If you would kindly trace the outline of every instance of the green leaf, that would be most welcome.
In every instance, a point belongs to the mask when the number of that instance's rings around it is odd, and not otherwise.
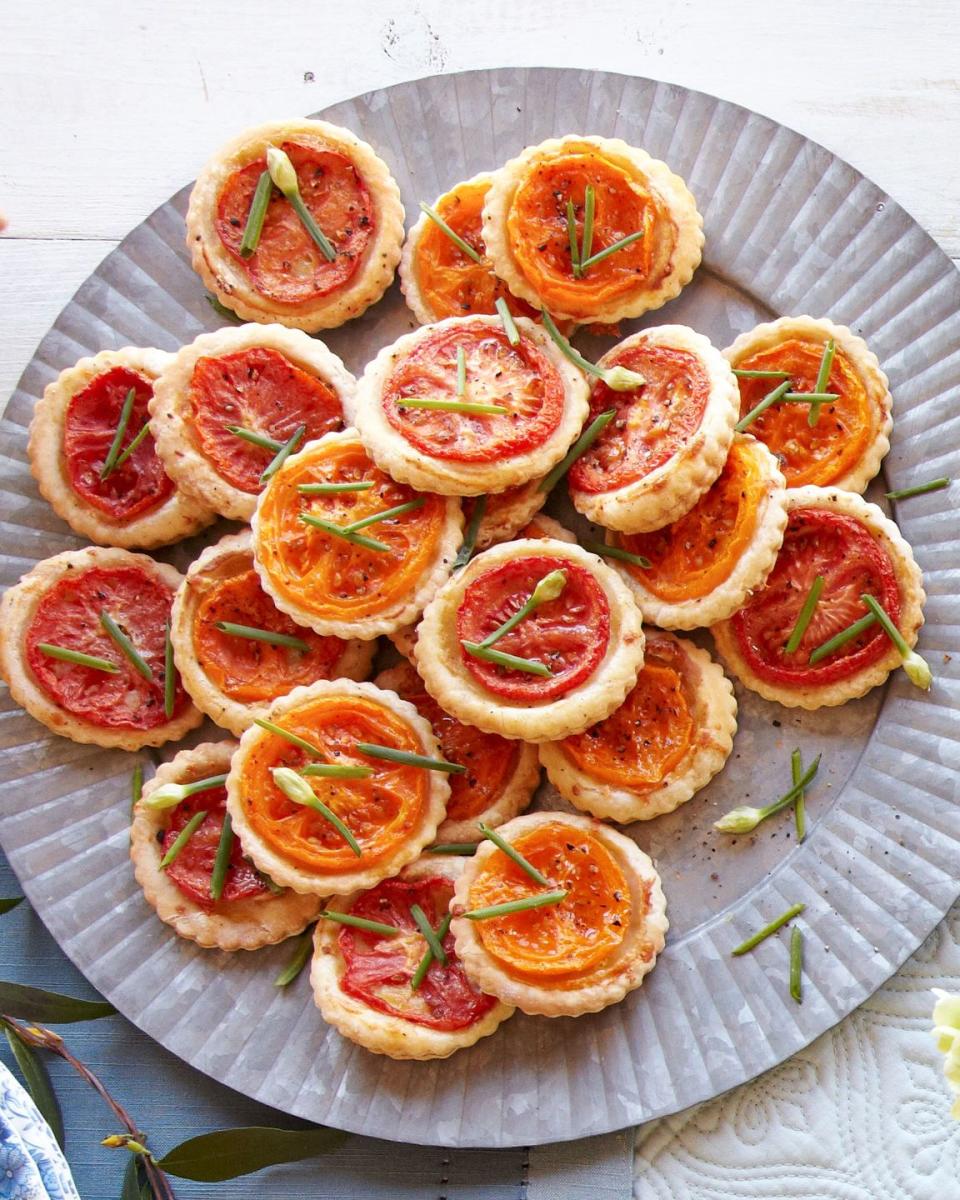
[[[25,898],[22,896],[7,898],[0,898],[0,915],[10,911],[18,906]]]
[[[124,1173],[120,1200],[141,1200],[141,1190],[138,1175],[136,1155],[129,1155]]]
[[[4,1025],[4,1033],[19,1066],[27,1088],[37,1108],[53,1132],[59,1146],[63,1148],[65,1144],[65,1136],[61,1109],[45,1065],[41,1059],[27,1043],[11,1027]]]
[[[178,1177],[204,1182],[219,1182],[255,1172],[274,1164],[295,1162],[337,1149],[349,1136],[341,1131],[320,1127],[294,1131],[268,1127],[242,1127],[207,1133],[187,1140],[174,1148],[157,1163],[161,1169]]]
[[[105,1001],[90,1001],[11,982],[0,981],[0,1013],[34,1022],[60,1024],[90,1020],[115,1014],[116,1009]]]

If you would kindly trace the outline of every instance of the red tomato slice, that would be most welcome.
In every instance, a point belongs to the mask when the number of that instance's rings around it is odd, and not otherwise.
[[[810,652],[866,614],[860,595],[869,592],[879,600],[896,625],[900,616],[900,595],[894,567],[885,549],[858,520],[845,514],[823,509],[796,509],[790,515],[786,535],[776,563],[764,587],[754,593],[743,608],[730,620],[741,651],[752,670],[761,678],[788,687],[813,687],[845,680],[880,659],[889,650],[889,640],[879,625],[874,625],[813,666],[808,665]],[[786,654],[785,646],[816,576],[823,575],[825,582],[818,605],[796,653]]]
[[[85,387],[71,397],[65,414],[63,451],[66,470],[72,489],[89,504],[114,520],[132,521],[164,503],[174,490],[174,485],[164,471],[156,452],[152,434],[148,434],[123,464],[101,481],[100,474],[119,425],[122,408],[130,389],[135,391],[134,403],[121,445],[121,454],[149,420],[148,403],[153,393],[152,383],[134,370],[117,366],[96,377]]]
[[[411,906],[418,903],[435,930],[447,911],[454,886],[446,877],[439,876],[415,881],[389,879],[359,897],[349,909],[355,915],[391,925],[405,931],[398,936],[388,937],[344,926],[339,933],[339,946],[346,968],[340,984],[343,990],[376,1010],[424,1026],[444,1031],[465,1029],[487,1014],[497,1001],[476,989],[466,976],[455,952],[453,935],[448,932],[442,943],[448,959],[446,968],[433,961],[420,987],[414,992],[409,984],[427,948],[410,913]]]
[[[222,477],[239,490],[255,494],[261,490],[260,476],[277,452],[254,445],[230,432],[228,426],[240,426],[280,443],[286,442],[301,424],[307,427],[300,445],[343,427],[342,410],[338,394],[324,382],[295,366],[278,351],[259,345],[220,357],[198,359],[192,374],[189,395],[195,440],[200,451]]]
[[[350,281],[359,268],[375,230],[374,205],[366,185],[351,160],[341,153],[282,143],[296,171],[302,200],[337,253],[332,262],[327,260],[290,204],[275,187],[266,212],[258,247],[248,259],[241,256],[239,250],[256,187],[266,166],[265,156],[233,173],[222,189],[217,202],[216,230],[224,247],[246,271],[254,288],[265,298],[285,305],[298,305],[327,296]]]
[[[710,392],[709,378],[700,360],[692,353],[664,346],[637,344],[626,349],[612,361],[639,373],[646,379],[645,386],[637,391],[615,392],[601,381],[596,384],[591,395],[590,420],[613,408],[616,415],[590,449],[574,464],[569,473],[571,487],[582,492],[599,493],[624,487],[643,478],[664,464],[683,447],[701,424]]]
[[[522,338],[518,346],[512,348],[503,329],[481,323],[439,330],[422,338],[412,351],[400,360],[384,387],[382,406],[389,424],[418,450],[437,459],[459,462],[490,462],[523,454],[543,444],[556,431],[563,413],[564,392],[562,380],[546,355],[528,338]],[[505,415],[479,415],[398,407],[397,401],[406,398],[455,400],[501,405],[509,409]],[[466,364],[466,394],[457,396],[457,346],[464,349]]]
[[[543,663],[553,672],[552,679],[504,668],[461,651],[464,664],[476,680],[488,690],[509,700],[550,701],[561,697],[587,679],[603,659],[609,640],[610,618],[608,600],[590,571],[568,560],[544,556],[512,559],[478,577],[467,588],[458,612],[458,639],[479,644],[521,608],[541,579],[556,569],[566,570],[566,585],[558,599],[543,604],[495,643],[495,650]]]
[[[207,815],[174,860],[165,870],[167,876],[185,896],[204,909],[211,909],[217,906],[210,893],[212,875],[221,836],[226,808],[226,789],[221,787],[195,794],[179,804],[173,813],[171,823],[163,838],[162,855],[168,851],[179,834],[197,812],[205,811]],[[239,837],[235,833],[221,901],[234,901],[265,894],[269,889],[256,868],[245,859]]]
[[[50,588],[39,603],[25,636],[26,657],[33,675],[49,697],[63,709],[102,728],[153,729],[167,720],[164,710],[165,629],[174,595],[170,588],[138,566],[67,572]],[[118,624],[153,671],[153,683],[140,675],[101,626],[98,615],[105,609]],[[37,648],[42,641],[112,661],[120,668],[116,675],[48,657]],[[189,700],[178,678],[175,695],[174,718],[181,713]]]

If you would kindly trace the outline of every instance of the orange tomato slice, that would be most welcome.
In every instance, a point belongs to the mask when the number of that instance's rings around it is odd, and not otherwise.
[[[535,828],[510,840],[513,846],[549,879],[552,887],[568,891],[567,898],[558,904],[475,922],[486,951],[507,971],[549,984],[597,970],[621,945],[633,919],[631,892],[623,872],[615,857],[594,834],[559,820]],[[543,890],[512,860],[499,851],[490,855],[470,886],[468,901],[471,910],[525,898]]]
[[[707,595],[727,580],[755,534],[758,509],[766,488],[766,476],[762,469],[758,454],[749,441],[738,440],[733,444],[721,475],[691,511],[674,523],[654,532],[634,535],[615,534],[613,543],[633,553],[645,556],[652,564],[649,569],[629,564],[625,568],[640,581],[647,590],[665,602],[674,604]]]
[[[826,390],[838,394],[838,400],[823,405],[818,422],[812,428],[808,423],[809,406],[805,404],[781,403],[773,405],[750,424],[750,432],[769,447],[778,458],[789,488],[810,484],[827,486],[843,478],[862,458],[876,435],[878,427],[876,409],[861,379],[844,353],[838,348],[833,359]],[[823,350],[822,342],[791,338],[771,348],[749,355],[733,364],[737,369],[786,371],[790,374],[793,392],[812,392],[815,388]],[[776,384],[778,380],[740,378],[741,416],[746,415]]]
[[[276,723],[322,750],[326,762],[373,767],[374,775],[364,779],[310,778],[316,796],[345,822],[362,848],[362,858],[357,857],[338,831],[319,812],[291,801],[275,784],[270,770],[282,766],[298,769],[317,760],[277,735],[267,734],[257,740],[243,767],[241,803],[252,830],[277,854],[304,870],[321,874],[336,874],[375,864],[395,852],[417,827],[429,798],[429,771],[365,757],[354,746],[360,740],[415,753],[424,753],[417,731],[388,707],[368,697],[344,694],[322,696],[283,714]]]
[[[359,442],[318,444],[292,461],[272,479],[261,500],[258,519],[260,531],[258,555],[275,588],[293,603],[324,619],[360,619],[391,611],[401,598],[411,593],[433,559],[446,521],[446,501],[438,496],[420,493],[394,481],[374,465]],[[342,526],[422,496],[424,506],[366,528],[363,534],[387,545],[388,551],[378,551],[354,544],[299,521],[300,514],[308,514]],[[370,481],[375,485],[367,491],[303,496],[297,491],[298,484],[359,482]]]
[[[688,693],[684,672],[684,651],[672,640],[655,634],[648,637],[644,664],[635,687],[617,711],[582,734],[563,739],[562,750],[582,772],[600,781],[641,794],[648,793],[660,784],[680,763],[690,750],[697,730],[692,716],[693,698]]]
[[[676,239],[676,227],[656,193],[649,189],[643,175],[605,157],[595,146],[574,144],[558,156],[534,166],[516,190],[506,219],[509,243],[516,264],[546,308],[588,319],[620,298],[636,291],[639,285],[652,288],[669,262]],[[578,243],[582,245],[585,189],[589,184],[595,189],[595,213],[591,253],[597,253],[629,235],[642,230],[643,237],[588,268],[583,279],[573,276],[567,220],[567,200],[574,201]]]

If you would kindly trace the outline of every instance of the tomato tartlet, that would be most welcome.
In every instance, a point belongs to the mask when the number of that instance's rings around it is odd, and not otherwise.
[[[153,778],[144,787],[142,801],[136,806],[131,832],[131,855],[136,879],[161,920],[172,926],[177,934],[201,945],[227,951],[252,950],[278,942],[303,930],[317,915],[322,905],[321,898],[272,887],[245,857],[241,839],[224,831],[227,792],[222,784],[195,792],[170,808],[153,808],[146,801],[164,784],[190,784],[226,775],[236,742],[206,743],[178,753],[173,760],[160,766]],[[225,837],[229,839],[229,856],[219,899],[213,898],[213,876],[218,850]],[[179,848],[176,844],[186,831],[187,837]]]
[[[75,532],[100,544],[128,548],[153,548],[189,536],[214,520],[210,507],[177,485],[158,456],[148,410],[156,380],[172,357],[159,350],[128,347],[82,359],[48,384],[36,406],[30,429],[28,452],[31,471],[43,496]]]
[[[264,483],[262,476],[291,438],[295,449],[351,422],[355,380],[340,360],[319,341],[298,330],[252,324],[203,334],[172,357],[159,377],[150,407],[158,452],[170,476],[207,506],[230,519],[249,521]]]
[[[672,811],[687,801],[722,769],[733,747],[737,708],[731,684],[707,652],[668,633],[648,630],[644,663],[632,692],[612,715],[583,733],[539,746],[540,758],[553,785],[568,802],[594,816],[624,823],[652,818]]]
[[[192,191],[186,219],[188,247],[194,268],[219,301],[246,320],[273,322],[310,332],[337,327],[378,301],[392,281],[401,253],[404,214],[397,185],[386,165],[369,145],[344,128],[321,121],[303,119],[268,123],[244,131],[215,154],[201,172]],[[270,148],[283,151],[295,176],[300,201],[327,248],[316,239],[287,195],[263,180]],[[268,186],[267,203],[255,248],[248,254],[245,240],[258,187]]]
[[[171,633],[177,666],[185,687],[198,707],[219,725],[238,735],[257,717],[265,717],[271,703],[297,686],[339,677],[361,680],[369,674],[376,642],[325,637],[301,626],[279,610],[263,589],[253,564],[251,531],[228,535],[202,552],[189,569],[177,592],[172,608]]]
[[[687,185],[663,163],[619,139],[572,135],[529,147],[495,173],[484,207],[482,235],[495,271],[512,293],[558,318],[584,323],[613,323],[657,308],[680,293],[700,263],[703,242],[702,219]],[[593,198],[592,236],[584,232],[589,188]],[[632,240],[600,258],[624,239]]]
[[[419,493],[390,477],[372,462],[354,430],[329,434],[288,459],[262,492],[252,523],[255,566],[263,586],[279,609],[320,634],[368,640],[401,627],[417,617],[448,575],[461,542],[463,515],[457,498]]]
[[[623,366],[643,376],[645,385],[633,391],[614,391],[601,379],[593,379],[590,398],[591,418],[612,410],[615,415],[590,448],[573,464],[568,476],[572,502],[588,519],[606,527],[632,533],[658,529],[686,513],[721,473],[733,437],[738,409],[737,382],[727,363],[707,338],[681,325],[648,328],[624,340],[603,356],[598,365],[604,368]]]
[[[877,359],[858,335],[827,320],[803,316],[781,318],[740,335],[724,353],[735,370],[775,373],[757,377],[739,377],[741,416],[746,416],[779,384],[788,380],[792,395],[815,393],[828,342],[835,347],[820,392],[835,397],[819,406],[819,415],[812,426],[810,403],[778,402],[767,408],[748,426],[751,433],[766,444],[778,458],[789,488],[811,485],[836,487],[862,493],[877,471],[889,448],[892,402],[887,379]]]
[[[337,679],[297,688],[271,705],[269,721],[300,741],[294,742],[257,724],[247,729],[230,766],[227,804],[234,826],[253,862],[276,882],[302,893],[343,895],[396,874],[434,840],[451,793],[447,772],[396,761],[358,748],[362,745],[442,762],[437,740],[428,722],[396,694],[369,684]],[[314,793],[304,801],[291,799],[273,772],[285,767]],[[346,772],[328,777],[311,772],[331,767]]]
[[[495,312],[496,301],[502,298],[515,315],[532,316],[536,311],[523,301],[513,296],[502,280],[498,279],[487,257],[482,236],[482,210],[492,178],[491,173],[482,173],[455,185],[434,202],[432,209],[455,235],[469,246],[473,256],[463,250],[425,211],[406,235],[399,270],[401,289],[407,302],[420,324],[429,324],[449,317]]]
[[[634,685],[643,660],[644,638],[640,613],[621,578],[594,555],[573,544],[548,538],[511,541],[484,551],[447,582],[423,614],[414,651],[417,668],[429,692],[446,712],[487,732],[531,742],[551,741],[582,731],[616,710]]]
[[[603,1009],[642,984],[664,946],[667,928],[666,905],[658,875],[649,857],[629,838],[590,818],[557,813],[523,815],[500,827],[498,833],[547,879],[547,888],[540,885],[498,847],[487,841],[465,865],[451,904],[456,951],[470,979],[485,992],[531,1015],[574,1016]],[[566,892],[560,903],[474,920],[464,915],[551,891]]]
[[[501,492],[546,474],[565,454],[580,431],[588,410],[586,381],[537,324],[521,317],[516,322],[520,342],[514,347],[499,317],[483,315],[449,319],[414,331],[382,349],[364,371],[357,388],[356,425],[373,459],[395,478],[419,488],[457,496]],[[438,404],[452,408],[422,407]]]
[[[894,524],[877,507],[851,492],[807,486],[787,491],[788,525],[777,560],[763,587],[756,590],[737,614],[711,628],[717,647],[727,665],[746,687],[785,706],[811,709],[839,705],[866,693],[900,665],[900,653],[876,620],[835,650],[822,656],[816,652],[837,635],[870,614],[861,597],[872,594],[911,647],[915,645],[923,621],[922,606],[925,598],[920,571],[909,547]],[[791,653],[786,646],[818,577],[823,578],[822,590],[797,649]]]
[[[646,621],[665,628],[688,629],[707,626],[733,615],[753,589],[761,585],[775,562],[787,522],[786,485],[775,458],[764,445],[748,435],[736,435],[720,475],[689,512],[663,528],[643,534],[607,534],[609,545],[645,560],[651,565],[612,557],[608,560],[630,586]]]
[[[536,747],[514,740],[508,740],[462,723],[444,711],[429,694],[413,665],[407,661],[381,672],[374,681],[377,686],[394,691],[403,699],[411,703],[432,726],[445,759],[467,767],[466,774],[450,776],[451,793],[445,819],[437,831],[438,843],[476,842],[482,838],[478,823],[496,826],[518,815],[530,802],[540,780],[540,770]]]
[[[389,935],[322,920],[317,927],[311,977],[315,1001],[324,1018],[348,1038],[371,1051],[397,1059],[441,1059],[493,1033],[502,1021],[512,1015],[515,1009],[480,991],[467,977],[455,950],[453,934],[447,930],[441,941],[447,963],[433,959],[416,989],[412,984],[428,947],[410,912],[416,904],[436,931],[444,920],[462,864],[458,859],[438,856],[410,864],[395,878],[383,881],[371,890],[332,902],[327,908],[397,928],[398,934]]]
[[[168,714],[165,667],[167,630],[174,593],[183,579],[173,567],[122,549],[93,547],[60,553],[37,564],[0,600],[0,671],[18,704],[53,732],[82,743],[132,750],[178,739],[203,720],[178,679],[172,687]]]

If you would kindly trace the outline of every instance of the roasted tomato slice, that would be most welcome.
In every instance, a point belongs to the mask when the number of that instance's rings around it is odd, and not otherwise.
[[[207,815],[174,860],[165,870],[167,876],[185,896],[204,909],[211,910],[218,902],[211,897],[211,881],[226,810],[226,789],[222,787],[195,794],[177,806],[162,842],[162,854],[166,853],[184,828],[197,812],[204,811]],[[220,902],[230,902],[267,894],[269,890],[262,876],[244,856],[239,837],[234,834],[227,873]]]
[[[825,509],[795,509],[790,515],[784,542],[773,570],[765,583],[730,620],[741,652],[753,672],[761,678],[782,686],[803,688],[843,681],[880,659],[890,649],[886,633],[875,624],[812,667],[807,662],[812,651],[868,612],[859,597],[869,592],[879,600],[895,624],[900,621],[900,595],[894,567],[885,549],[860,522],[848,515]],[[820,600],[796,653],[788,654],[785,647],[812,584],[819,574],[825,581]]]
[[[337,253],[333,261],[328,261],[305,228],[291,204],[274,187],[256,251],[246,259],[239,252],[253,196],[266,163],[265,157],[236,170],[227,180],[217,200],[216,230],[223,245],[248,275],[252,285],[261,296],[276,303],[295,306],[322,298],[349,283],[360,266],[375,230],[374,203],[361,175],[346,154],[283,142],[282,146],[296,170],[302,200]]]
[[[230,431],[229,426],[239,426],[283,444],[303,425],[307,427],[300,445],[342,427],[342,409],[338,395],[329,385],[292,364],[284,355],[269,347],[250,347],[224,356],[199,358],[190,381],[189,399],[193,420],[193,436],[200,451],[222,477],[239,490],[255,494],[261,490],[260,477],[277,452],[254,445]]]
[[[413,446],[433,458],[458,462],[490,462],[526,453],[542,445],[556,430],[563,415],[564,388],[562,379],[546,355],[530,338],[522,338],[518,346],[512,347],[503,329],[484,323],[440,329],[424,335],[397,364],[383,389],[382,406],[389,424]],[[505,415],[473,415],[456,412],[407,408],[397,403],[405,399],[438,399],[500,405],[508,409]],[[457,396],[457,347],[464,349],[466,368],[466,393]]]
[[[173,492],[174,485],[164,471],[156,452],[152,434],[148,433],[132,454],[102,481],[100,474],[119,425],[122,410],[130,388],[134,389],[135,399],[121,447],[121,454],[149,421],[148,403],[153,393],[152,383],[142,375],[119,365],[99,375],[71,397],[65,415],[63,449],[66,470],[72,489],[89,504],[115,521],[133,521],[163,504]]]
[[[346,643],[338,638],[321,636],[296,624],[291,618],[280,612],[262,589],[258,576],[252,566],[247,570],[218,582],[206,592],[197,607],[193,633],[194,652],[203,671],[220,690],[234,700],[250,704],[264,702],[286,694],[296,686],[334,677]],[[230,622],[297,637],[310,648],[306,651],[230,635],[216,628],[217,622]]]
[[[558,904],[476,922],[483,946],[509,973],[534,979],[546,986],[597,970],[621,945],[633,918],[630,887],[617,860],[595,835],[560,821],[539,826],[510,840],[515,848],[550,880],[551,887],[568,891],[568,897]],[[537,891],[537,886],[515,862],[500,852],[490,856],[475,878],[469,892],[469,908],[473,910],[528,897]]]
[[[655,532],[633,535],[615,534],[614,544],[650,560],[651,568],[627,565],[626,569],[640,581],[646,589],[665,602],[674,604],[708,595],[728,579],[749,545],[756,530],[759,507],[766,490],[766,479],[756,452],[749,442],[736,441],[731,448],[726,464],[717,480],[691,511],[677,521]]]
[[[599,380],[591,394],[591,420],[612,408],[617,413],[594,444],[572,467],[569,473],[571,486],[578,491],[596,493],[619,489],[642,479],[664,464],[685,445],[701,424],[709,396],[710,381],[702,362],[690,352],[660,345],[636,344],[624,349],[609,365],[619,364],[640,373],[646,381],[643,388],[635,392],[616,392]]]
[[[499,640],[492,649],[544,664],[552,671],[550,679],[497,665],[462,651],[462,659],[473,677],[490,692],[513,701],[549,702],[561,697],[587,679],[603,659],[609,641],[610,619],[609,606],[602,588],[588,570],[568,560],[544,556],[512,559],[478,576],[467,587],[458,612],[458,640],[480,643],[523,607],[542,577],[559,568],[566,572],[566,584],[559,598],[541,605]]]
[[[417,903],[436,930],[448,908],[454,885],[443,875],[414,881],[389,879],[358,897],[349,910],[354,914],[402,929],[400,936],[388,937],[344,926],[339,933],[339,945],[346,967],[339,986],[373,1009],[430,1028],[451,1032],[469,1027],[493,1008],[495,999],[477,990],[466,976],[455,951],[453,935],[448,932],[442,943],[449,962],[445,968],[433,960],[420,987],[414,992],[409,985],[427,947],[409,911]]]
[[[693,699],[688,693],[683,667],[683,652],[673,640],[654,634],[647,638],[644,664],[635,687],[618,710],[583,733],[562,740],[563,752],[585,773],[610,785],[642,794],[653,790],[678,766],[689,752],[697,732],[692,715]]]
[[[427,803],[430,788],[429,773],[418,768],[365,757],[356,748],[356,742],[370,742],[414,753],[423,753],[416,731],[390,709],[367,697],[334,694],[321,697],[283,714],[278,723],[319,748],[328,762],[372,767],[375,774],[365,779],[311,778],[315,793],[349,828],[362,848],[362,859],[357,857],[337,829],[314,809],[293,803],[275,784],[270,770],[283,765],[297,769],[316,760],[278,735],[264,735],[245,761],[242,783],[242,805],[252,828],[277,854],[311,872],[336,873],[371,866],[394,852],[417,825]]]
[[[49,697],[66,711],[103,728],[152,729],[165,723],[164,672],[166,629],[174,593],[146,570],[133,566],[68,571],[41,599],[26,633],[25,647],[30,670]],[[112,616],[153,671],[152,683],[139,674],[99,623],[102,610]],[[48,657],[38,647],[39,643],[49,643],[111,661],[119,667],[116,675]],[[175,693],[174,718],[181,713],[189,701],[178,679]]]
[[[808,422],[809,406],[804,404],[780,403],[772,406],[751,423],[750,432],[766,444],[779,460],[789,488],[810,484],[828,486],[844,477],[860,461],[876,435],[877,423],[873,405],[860,378],[843,352],[838,348],[833,359],[826,390],[839,395],[837,400],[823,405],[817,423],[811,427]],[[789,373],[794,391],[811,393],[815,388],[823,351],[823,343],[790,338],[769,349],[749,356],[734,364],[739,369],[784,371]],[[739,378],[742,417],[759,403],[778,381],[769,379],[749,379]]]

